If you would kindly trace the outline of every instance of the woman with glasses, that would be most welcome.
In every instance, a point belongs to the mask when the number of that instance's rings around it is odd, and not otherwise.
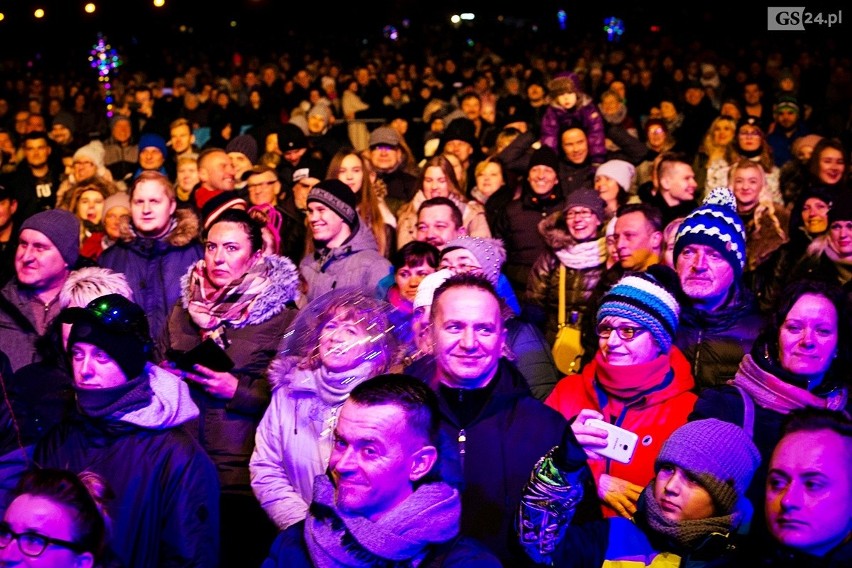
[[[587,424],[588,419],[600,419],[635,433],[639,439],[629,463],[622,463],[598,455],[589,462],[596,484],[604,515],[632,518],[637,509],[637,502],[643,489],[655,476],[654,463],[663,443],[676,428],[684,424],[695,403],[694,382],[688,361],[672,341],[677,330],[680,307],[676,298],[679,292],[679,282],[674,270],[662,265],[653,265],[643,273],[627,273],[603,297],[596,317],[599,349],[591,362],[584,367],[580,376],[570,376],[560,381],[545,402],[571,420],[574,433],[585,448],[607,447],[607,431]]]
[[[780,169],[775,165],[771,146],[766,142],[765,135],[760,126],[759,117],[749,116],[738,122],[734,142],[735,151],[740,157],[759,165],[764,173],[764,185],[761,189],[761,200],[771,202],[780,209],[785,203],[779,187]]]
[[[0,525],[0,566],[36,566],[46,568],[88,568],[114,566],[116,562],[107,560],[107,521],[103,507],[103,501],[109,491],[100,477],[91,473],[77,475],[67,470],[53,469],[34,469],[25,474],[20,480]]]
[[[538,325],[544,333],[549,345],[553,345],[559,329],[560,316],[562,321],[581,329],[582,320],[590,316],[588,308],[590,298],[606,268],[607,253],[605,239],[601,231],[606,219],[605,203],[593,189],[579,189],[568,195],[564,210],[550,215],[539,222],[539,231],[547,244],[546,250],[538,257],[529,274],[525,297],[525,316]],[[564,298],[560,314],[560,286],[564,287]]]

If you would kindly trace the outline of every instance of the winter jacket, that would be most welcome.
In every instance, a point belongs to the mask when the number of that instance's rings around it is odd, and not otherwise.
[[[546,242],[538,230],[538,225],[541,220],[564,207],[564,198],[558,186],[555,186],[551,192],[543,196],[536,195],[529,186],[528,182],[524,181],[520,197],[512,201],[506,206],[493,230],[494,236],[503,239],[508,257],[502,269],[514,288],[517,295],[522,296],[526,288],[529,272],[541,253],[546,250]]]
[[[66,468],[77,473],[91,471],[103,477],[116,496],[108,505],[112,521],[111,546],[127,568],[214,567],[218,565],[219,543],[219,485],[214,465],[201,447],[181,426],[188,418],[198,414],[184,385],[170,373],[149,364],[145,369],[151,378],[173,386],[168,391],[154,389],[155,395],[148,406],[121,416],[96,419],[81,415],[62,423],[37,444],[34,454],[34,462],[42,467]]]
[[[558,330],[558,322],[560,267],[561,263],[555,252],[577,245],[567,228],[563,211],[559,211],[541,220],[538,229],[548,247],[536,260],[529,274],[525,298],[525,313],[543,329],[548,344],[553,346]],[[596,286],[606,268],[605,257],[598,266],[578,269],[565,267],[565,321],[569,322],[572,310],[578,312],[579,317],[578,321],[590,316],[589,303]]]
[[[223,493],[236,493],[251,495],[248,464],[254,445],[255,429],[269,403],[270,391],[265,372],[276,353],[282,337],[296,314],[295,302],[298,295],[298,276],[295,266],[288,259],[278,256],[267,256],[263,258],[269,270],[271,284],[264,293],[248,306],[248,317],[236,326],[226,326],[225,333],[227,345],[225,351],[236,364],[230,372],[239,380],[234,397],[228,401],[211,396],[193,382],[190,388],[192,397],[200,409],[200,416],[186,425],[187,430],[198,440],[216,464]],[[187,310],[190,301],[189,280],[190,268],[181,280],[182,298],[171,312],[166,329],[159,342],[160,361],[164,358],[169,350],[188,351],[202,342],[201,331],[191,318]]]
[[[523,378],[513,365],[501,358],[495,375],[489,384],[487,401],[478,414],[465,424],[461,422],[448,403],[447,396],[459,396],[442,386],[438,386],[442,433],[450,444],[441,450],[443,480],[461,482],[462,496],[461,533],[479,540],[499,557],[505,566],[517,566],[523,559],[513,527],[513,519],[518,507],[522,490],[536,461],[559,441],[568,425],[564,418],[532,397]]]
[[[848,540],[822,557],[817,557],[798,551],[776,545],[769,547],[765,547],[755,551],[755,556],[762,556],[756,566],[760,568],[842,568],[852,566],[852,540]]]
[[[750,352],[754,340],[765,325],[766,317],[759,312],[751,292],[737,285],[730,299],[722,306],[711,312],[700,311],[685,302],[681,304],[680,324],[674,342],[690,362],[697,392],[710,386],[721,385],[733,378],[744,355]]]
[[[0,289],[0,348],[9,358],[13,372],[26,365],[36,362],[40,359],[36,349],[36,341],[40,336],[32,312],[34,304],[27,296],[27,292],[18,285],[17,279],[13,278]],[[50,323],[60,311],[58,298],[47,305],[42,305],[45,312],[45,322]]]
[[[426,199],[422,191],[418,190],[413,199],[401,207],[397,213],[397,250],[409,242],[416,239],[418,211],[420,206]],[[492,234],[487,222],[484,207],[476,201],[463,202],[451,194],[449,198],[455,202],[462,214],[464,228],[468,236],[490,238]]]
[[[114,245],[102,253],[98,261],[100,266],[124,273],[134,294],[134,300],[145,310],[153,338],[158,338],[163,331],[170,313],[181,294],[180,280],[190,266],[203,257],[203,250],[199,240],[199,219],[188,209],[178,209],[175,213],[176,224],[173,230],[164,237],[157,239],[134,236],[128,224],[122,225],[121,239]]]
[[[308,302],[336,288],[349,287],[358,287],[370,295],[377,295],[377,284],[390,271],[392,266],[388,260],[379,253],[372,233],[363,224],[359,224],[355,232],[347,242],[335,248],[319,250],[305,256],[298,267],[307,287],[306,297]]]
[[[647,390],[629,400],[620,400],[605,392],[597,377],[597,358],[585,366],[580,377],[570,376],[560,381],[546,401],[547,405],[559,411],[566,419],[571,420],[586,408],[597,410],[604,415],[604,420],[637,434],[640,441],[630,462],[625,464],[609,459],[590,461],[589,465],[596,481],[605,473],[643,487],[655,476],[654,463],[665,441],[673,431],[687,422],[687,417],[693,409],[697,397],[692,391],[694,384],[688,361],[675,346],[669,352],[671,369],[661,384],[649,384]],[[603,504],[604,516],[614,516],[615,512]]]
[[[746,565],[739,546],[739,534],[713,532],[691,550],[680,550],[661,535],[655,533],[639,515],[633,520],[617,517],[589,523],[578,522],[575,512],[585,489],[583,481],[585,459],[555,460],[551,451],[537,464],[530,478],[530,484],[525,488],[519,518],[541,519],[541,509],[549,513],[548,522],[555,521],[546,531],[535,529],[524,531],[523,547],[541,564],[563,568],[638,568],[645,566],[652,568],[738,568]],[[545,498],[541,497],[542,478],[555,481],[559,489],[557,495],[551,490],[545,490]]]
[[[312,498],[314,478],[326,471],[332,447],[332,434],[340,407],[323,402],[319,395],[315,374],[308,372],[294,373],[296,363],[278,358],[270,368],[270,379],[273,383],[272,400],[258,427],[255,448],[250,460],[251,486],[258,501],[279,529],[283,530],[305,519]]]

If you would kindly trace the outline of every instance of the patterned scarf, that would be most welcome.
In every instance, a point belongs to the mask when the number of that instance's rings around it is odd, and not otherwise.
[[[606,262],[607,256],[607,252],[605,238],[596,239],[596,240],[579,243],[566,248],[555,251],[555,254],[561,263],[568,268],[580,270],[584,269],[597,267]]]
[[[843,388],[834,389],[823,398],[781,379],[770,371],[762,369],[755,361],[751,354],[747,354],[743,359],[735,376],[728,384],[744,389],[758,406],[786,415],[794,410],[808,407],[825,408],[832,410],[844,410],[847,402],[847,389]]]
[[[221,340],[220,333],[223,326],[238,328],[248,319],[253,303],[266,291],[271,284],[266,264],[259,255],[252,263],[247,272],[241,277],[220,288],[216,288],[206,276],[206,265],[203,259],[198,261],[193,268],[189,280],[189,292],[190,300],[187,309],[193,321],[202,331],[202,338],[213,337],[219,344]]]
[[[426,555],[428,546],[452,540],[458,533],[461,504],[458,491],[444,483],[428,483],[419,487],[401,503],[375,522],[360,516],[351,516],[337,509],[334,499],[335,489],[328,477],[322,474],[315,479],[313,500],[305,524],[305,540],[313,565],[319,568],[348,567],[398,568],[415,566]]]
[[[653,494],[653,480],[643,491],[637,503],[637,512],[634,519],[639,528],[647,527],[668,542],[680,556],[685,556],[692,552],[709,537],[715,533],[727,536],[738,522],[739,514],[735,513],[729,515],[692,520],[672,521],[665,517]]]

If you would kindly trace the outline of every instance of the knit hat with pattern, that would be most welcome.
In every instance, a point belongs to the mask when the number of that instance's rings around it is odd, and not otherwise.
[[[663,465],[670,464],[681,468],[695,478],[708,492],[723,515],[733,512],[738,501],[743,498],[755,471],[761,460],[759,451],[749,436],[738,425],[712,418],[689,422],[675,430],[664,444],[655,462],[655,472],[658,474]]]
[[[357,204],[357,198],[355,193],[344,183],[336,179],[327,179],[315,185],[310,191],[307,198],[307,202],[317,201],[322,203],[335,212],[349,227],[353,232],[359,223],[356,210]]]
[[[630,320],[648,329],[664,354],[668,353],[677,330],[680,307],[676,298],[678,286],[677,275],[673,270],[663,265],[652,265],[644,272],[629,273],[624,276],[603,296],[597,316],[598,325],[607,316],[621,317]]]
[[[477,260],[481,266],[483,274],[496,288],[502,266],[506,259],[506,252],[502,241],[498,239],[467,236],[466,235],[450,240],[442,251],[442,256],[451,251],[460,248],[469,251]]]
[[[724,257],[734,270],[736,278],[739,279],[742,274],[746,259],[746,238],[745,229],[736,209],[736,201],[732,190],[726,187],[717,187],[708,194],[701,205],[688,215],[678,229],[673,253],[675,262],[685,246],[693,244],[710,246]]]

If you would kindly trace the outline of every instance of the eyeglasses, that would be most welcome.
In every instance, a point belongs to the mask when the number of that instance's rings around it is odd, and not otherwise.
[[[571,210],[566,213],[566,219],[570,220],[575,218],[582,219],[589,219],[594,213],[590,210],[587,209],[583,210]]]
[[[69,549],[77,553],[84,552],[79,544],[69,541],[54,538],[31,531],[26,531],[22,533],[18,533],[12,530],[7,522],[0,522],[0,549],[4,549],[10,545],[13,540],[17,540],[17,545],[20,551],[25,555],[31,557],[37,557],[41,555],[49,545],[54,545]]]
[[[277,180],[272,180],[268,181],[264,181],[246,185],[249,190],[253,190],[272,186],[279,181]]]
[[[600,324],[597,328],[597,333],[600,339],[608,339],[614,330],[622,341],[631,341],[640,335],[648,331],[647,329],[641,327],[621,326],[614,327],[606,324]]]
[[[761,137],[761,133],[758,131],[742,131],[738,134],[743,137]]]

